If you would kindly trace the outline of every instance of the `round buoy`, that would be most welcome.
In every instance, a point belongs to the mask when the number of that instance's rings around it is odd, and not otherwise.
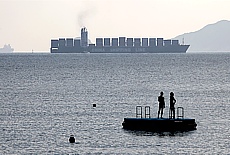
[[[96,107],[96,104],[93,104],[93,107]]]
[[[73,135],[71,135],[69,139],[70,144],[71,143],[75,143],[75,139]]]

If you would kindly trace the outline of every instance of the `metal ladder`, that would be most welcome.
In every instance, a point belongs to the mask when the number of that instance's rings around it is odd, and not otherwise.
[[[136,118],[142,118],[142,106],[136,106]],[[145,106],[145,109],[144,118],[150,118],[150,106]]]
[[[182,118],[183,120],[184,116],[184,108],[182,107],[178,107],[177,110],[177,118]]]

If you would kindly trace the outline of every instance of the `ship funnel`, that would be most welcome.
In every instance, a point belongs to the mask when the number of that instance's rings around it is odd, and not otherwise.
[[[81,27],[81,46],[83,47],[87,47],[88,45],[88,32],[86,28],[87,27],[83,27],[82,29]]]

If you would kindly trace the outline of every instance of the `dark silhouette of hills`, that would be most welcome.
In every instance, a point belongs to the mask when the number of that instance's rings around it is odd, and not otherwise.
[[[184,43],[186,44],[190,44],[188,51],[230,51],[230,21],[225,20],[221,20],[216,23],[212,24],[210,24],[197,31],[183,34],[176,37],[173,39],[178,39],[182,43],[184,37]]]

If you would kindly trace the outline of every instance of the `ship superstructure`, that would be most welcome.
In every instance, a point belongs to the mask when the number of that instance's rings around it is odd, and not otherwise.
[[[190,45],[183,45],[179,44],[179,40],[173,40],[169,39],[165,40],[162,38],[128,38],[124,37],[110,38],[96,38],[96,44],[89,44],[88,41],[88,32],[87,30],[84,26],[81,30],[81,38],[66,38],[52,39],[51,41],[51,45],[50,52],[53,53],[108,53],[186,53],[186,52]]]
[[[0,48],[0,53],[12,53],[14,50],[9,43],[8,45],[4,45],[4,47],[2,48]]]

